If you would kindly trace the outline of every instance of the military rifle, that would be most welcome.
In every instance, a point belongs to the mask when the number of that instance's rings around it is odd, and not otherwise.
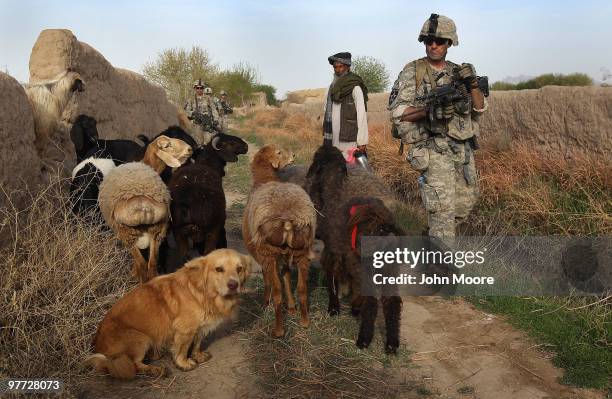
[[[193,119],[195,123],[201,126],[206,131],[215,132],[219,131],[217,123],[214,123],[210,115],[206,114],[197,111],[193,111]]]

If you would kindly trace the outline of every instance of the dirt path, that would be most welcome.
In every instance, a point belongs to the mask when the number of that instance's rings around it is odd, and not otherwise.
[[[434,297],[412,297],[405,299],[402,317],[402,340],[413,353],[411,357],[415,368],[415,380],[421,382],[434,398],[523,399],[592,399],[605,397],[602,393],[563,386],[557,382],[563,371],[553,366],[550,360],[552,355],[542,350],[524,333],[515,329],[500,318],[481,311],[461,299],[450,300]]]

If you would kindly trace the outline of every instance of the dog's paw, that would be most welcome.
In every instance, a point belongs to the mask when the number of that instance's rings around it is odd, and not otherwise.
[[[150,349],[146,356],[147,359],[151,361],[155,361],[159,360],[162,356],[162,355],[161,351],[153,348],[151,349]]]
[[[178,369],[182,371],[190,371],[196,368],[197,364],[195,360],[191,359],[187,359],[183,360],[175,359],[175,363]]]
[[[287,313],[292,316],[296,314],[297,312],[295,305],[292,307],[289,306],[287,309]]]
[[[285,335],[285,331],[284,328],[280,327],[281,328],[273,328],[272,331],[272,336],[276,338],[280,338],[284,336]]]
[[[204,351],[200,351],[193,354],[192,357],[197,363],[202,363],[207,361],[211,359],[212,355],[208,352]]]
[[[310,322],[308,318],[301,318],[299,322],[299,325],[304,328],[310,327],[309,326]]]

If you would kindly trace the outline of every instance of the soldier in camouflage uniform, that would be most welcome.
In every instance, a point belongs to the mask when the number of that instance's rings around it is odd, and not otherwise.
[[[194,84],[195,94],[193,100],[190,100],[185,106],[185,110],[189,119],[194,121],[195,124],[201,124],[198,120],[196,113],[204,116],[210,123],[201,126],[203,130],[213,133],[219,128],[219,115],[216,104],[214,102],[212,95],[212,90],[208,87],[205,88],[200,78]]]
[[[478,118],[486,109],[486,101],[479,87],[475,70],[471,64],[458,65],[446,60],[447,48],[458,45],[458,39],[454,22],[448,17],[432,14],[423,26],[418,38],[419,42],[424,42],[427,56],[409,63],[405,66],[395,82],[389,100],[389,108],[394,130],[403,142],[411,145],[407,158],[413,168],[422,173],[418,178],[421,197],[428,214],[429,235],[440,239],[448,245],[453,245],[456,225],[469,215],[479,195],[478,179],[473,152],[476,142],[475,137],[479,135]],[[450,83],[453,78],[461,80],[464,97],[463,101],[427,106],[416,98],[429,93],[441,85]]]
[[[228,127],[228,115],[233,113],[233,109],[231,106],[227,97],[227,93],[224,90],[220,91],[220,101],[222,112],[222,116],[223,124],[226,130]]]

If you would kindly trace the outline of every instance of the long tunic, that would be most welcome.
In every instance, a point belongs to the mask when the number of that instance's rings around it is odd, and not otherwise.
[[[332,132],[333,136],[332,140],[332,144],[341,151],[346,160],[348,157],[348,153],[347,151],[361,145],[367,145],[369,137],[368,134],[367,115],[363,93],[359,86],[355,86],[352,93],[357,113],[357,120],[358,130],[356,142],[343,142],[339,140],[341,117],[341,103],[332,102]],[[327,92],[325,97],[327,99]]]

